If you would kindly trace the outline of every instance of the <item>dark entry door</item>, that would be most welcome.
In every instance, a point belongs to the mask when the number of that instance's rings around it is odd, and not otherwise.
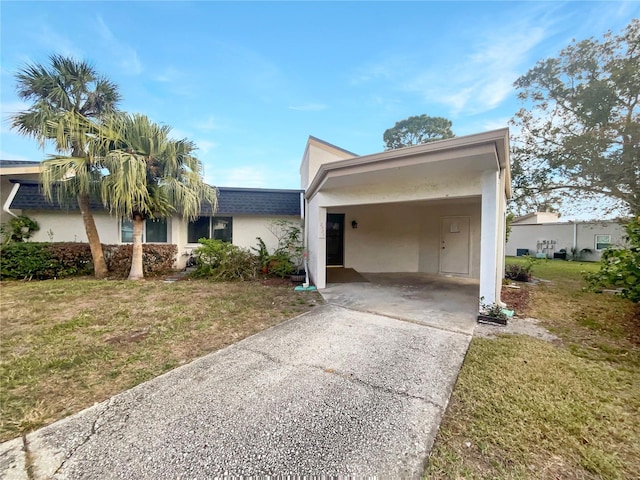
[[[345,214],[327,214],[326,231],[326,266],[344,266],[344,226]]]

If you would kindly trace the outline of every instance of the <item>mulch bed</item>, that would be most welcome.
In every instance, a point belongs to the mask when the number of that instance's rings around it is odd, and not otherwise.
[[[503,286],[501,294],[501,300],[506,303],[508,308],[515,311],[515,315],[522,317],[527,315],[530,297],[530,292],[528,286],[520,284],[520,288],[516,289]]]

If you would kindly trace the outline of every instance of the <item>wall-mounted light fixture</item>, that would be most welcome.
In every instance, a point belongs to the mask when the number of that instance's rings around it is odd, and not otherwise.
[[[351,225],[353,229],[357,229],[358,228],[358,224],[356,220],[353,220],[351,223]]]

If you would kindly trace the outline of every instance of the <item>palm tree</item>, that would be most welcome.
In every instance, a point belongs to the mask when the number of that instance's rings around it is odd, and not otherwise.
[[[35,138],[43,149],[48,140],[53,142],[57,152],[71,156],[56,156],[42,163],[41,178],[45,195],[50,201],[55,196],[60,203],[68,203],[75,197],[81,212],[94,263],[94,270],[96,278],[104,278],[108,273],[98,233],[90,206],[90,195],[98,191],[101,167],[87,147],[88,141],[95,133],[98,125],[94,122],[115,111],[120,95],[116,85],[98,74],[88,63],[59,55],[52,55],[50,59],[51,65],[47,67],[37,64],[28,64],[16,74],[18,97],[34,102],[27,111],[17,113],[11,117],[11,126],[21,134]]]
[[[216,206],[217,191],[205,183],[202,177],[203,167],[201,162],[192,155],[196,145],[186,139],[174,140],[170,138],[170,127],[153,123],[148,117],[138,114],[119,114],[112,117],[104,126],[103,134],[108,143],[102,145],[103,155],[99,162],[107,172],[101,182],[102,202],[108,206],[113,214],[131,219],[133,224],[133,246],[132,261],[129,280],[143,279],[142,248],[142,232],[145,219],[170,217],[176,211],[188,220],[193,220],[199,215],[201,204],[205,200]]]

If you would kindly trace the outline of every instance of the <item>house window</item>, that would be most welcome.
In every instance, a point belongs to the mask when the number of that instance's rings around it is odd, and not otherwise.
[[[608,248],[611,244],[611,235],[595,235],[595,249],[598,251],[604,250]]]
[[[145,230],[146,234],[145,243],[167,243],[167,223],[165,219],[149,219],[145,221]]]
[[[166,219],[149,219],[144,222],[142,238],[143,243],[167,243],[167,223]],[[128,219],[123,219],[121,223],[121,243],[133,243],[133,222]]]
[[[212,225],[213,238],[217,240],[223,240],[221,241],[232,243],[232,217],[212,217],[211,221]]]
[[[200,238],[210,238],[210,217],[201,217],[189,223],[188,228],[188,243],[197,243]]]
[[[197,243],[199,238],[209,238],[219,240],[226,242],[232,243],[232,217],[200,217],[188,224],[188,243]]]

